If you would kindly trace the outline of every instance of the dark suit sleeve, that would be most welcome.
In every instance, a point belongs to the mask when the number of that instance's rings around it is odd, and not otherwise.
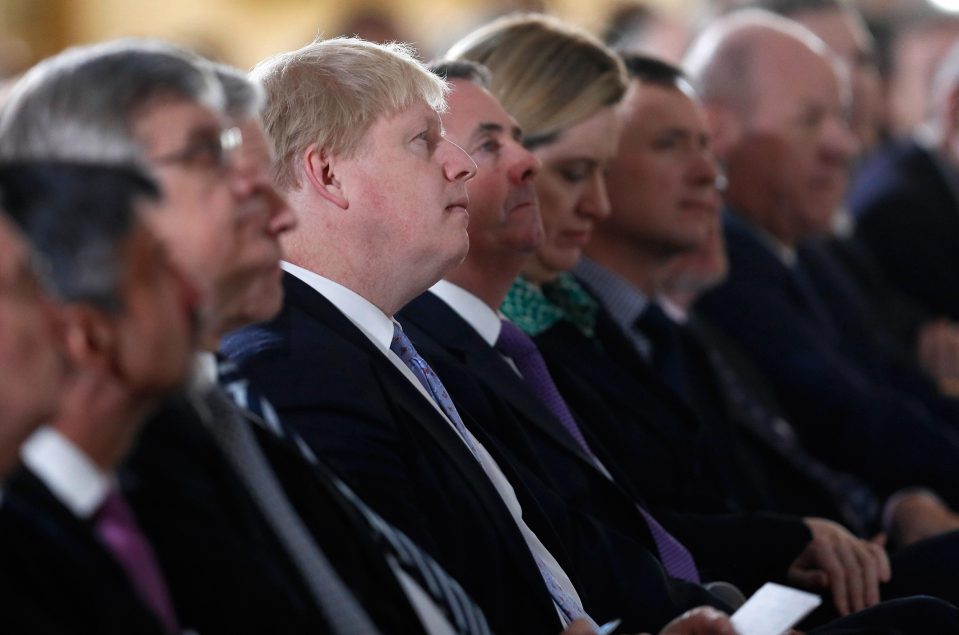
[[[731,335],[765,372],[785,408],[810,451],[832,465],[849,469],[887,493],[904,486],[920,484],[935,488],[954,504],[959,503],[959,484],[955,459],[959,454],[959,437],[932,418],[922,405],[898,394],[878,390],[849,362],[830,346],[810,321],[802,319],[784,289],[752,285],[748,279],[732,279],[716,291],[705,296],[698,305],[703,314]],[[757,263],[740,262],[733,265],[745,268]]]
[[[433,541],[429,527],[417,505],[416,484],[410,482],[409,475],[416,473],[406,462],[416,460],[403,451],[405,431],[394,424],[396,418],[390,411],[391,406],[383,399],[379,382],[364,358],[330,367],[323,360],[342,359],[342,352],[304,347],[297,351],[295,363],[290,363],[285,355],[265,353],[257,356],[256,363],[242,367],[245,374],[263,390],[284,422],[296,429],[309,446],[349,477],[364,499],[376,502],[378,513],[395,522],[401,518],[404,531],[419,545],[431,552]],[[298,372],[290,369],[315,368],[315,373]],[[318,390],[315,382],[322,382],[323,388]]]

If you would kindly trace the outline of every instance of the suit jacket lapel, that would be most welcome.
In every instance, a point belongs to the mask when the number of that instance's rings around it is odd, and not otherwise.
[[[533,426],[594,469],[592,462],[578,445],[562,427],[555,417],[523,383],[506,361],[464,320],[443,301],[430,293],[425,293],[405,308],[402,315],[461,362],[495,394],[501,396]]]

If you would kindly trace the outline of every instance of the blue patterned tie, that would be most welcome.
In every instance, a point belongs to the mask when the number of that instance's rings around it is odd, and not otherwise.
[[[453,424],[474,455],[479,461],[479,456],[471,437],[466,428],[447,391],[438,377],[423,358],[419,355],[398,323],[394,323],[394,334],[390,348],[404,363],[432,396],[435,401]]]
[[[330,479],[339,492],[358,510],[366,522],[376,542],[395,558],[400,565],[431,597],[460,635],[490,635],[490,630],[482,611],[456,581],[444,569],[402,532],[389,524],[371,509],[340,479],[330,473]],[[219,380],[225,391],[233,398],[237,405],[256,415],[253,420],[262,425],[282,439],[293,444],[308,463],[319,466],[319,460],[299,434],[282,423],[269,402],[240,372],[231,360],[220,358],[218,362]]]
[[[478,461],[482,462],[473,442],[447,391],[438,377],[423,358],[418,354],[398,323],[394,323],[394,335],[390,348],[413,373],[447,415]],[[582,607],[580,603],[562,588],[553,575],[532,549],[530,551],[555,604],[565,616],[567,621],[578,619],[586,619],[595,628],[595,624]]]

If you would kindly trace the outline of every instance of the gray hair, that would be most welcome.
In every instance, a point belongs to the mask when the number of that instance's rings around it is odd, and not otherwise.
[[[378,44],[355,38],[342,37],[314,42],[297,50],[273,56],[257,64],[251,73],[252,77],[261,81],[268,94],[268,103],[263,116],[265,129],[274,146],[276,158],[274,177],[279,188],[286,190],[299,186],[300,168],[295,161],[313,144],[335,155],[350,156],[359,150],[367,132],[380,117],[396,114],[420,100],[438,112],[445,110],[448,87],[444,81],[431,73],[416,59],[410,46],[398,43]]]
[[[176,98],[200,103],[220,111],[224,104],[223,90],[210,67],[202,58],[166,42],[131,39],[69,49],[36,65],[13,87],[0,115],[0,157],[7,159],[74,161],[118,164],[143,161],[142,150],[132,135],[132,119],[138,109],[157,98]]]
[[[236,121],[240,121],[259,116],[265,107],[266,103],[266,92],[261,84],[251,79],[244,73],[234,67],[220,63],[211,63],[211,66],[223,90],[225,105],[224,110],[226,115]]]
[[[47,267],[45,280],[52,295],[64,301],[88,303],[106,311],[115,312],[123,308],[123,287],[126,255],[123,247],[137,223],[137,205],[140,201],[159,199],[159,191],[156,183],[137,168],[95,165],[42,162],[0,164],[0,194],[3,210],[16,224]]]

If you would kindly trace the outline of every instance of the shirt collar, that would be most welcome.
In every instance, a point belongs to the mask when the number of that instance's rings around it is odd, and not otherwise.
[[[574,269],[575,274],[587,285],[607,311],[614,322],[625,331],[631,331],[636,321],[647,307],[650,301],[648,297],[634,285],[616,273],[602,266],[587,258],[583,257]]]
[[[299,279],[322,295],[334,305],[375,343],[385,350],[389,350],[394,334],[394,320],[369,301],[353,291],[342,285],[310,271],[288,262],[282,261],[281,266],[285,271]]]
[[[55,429],[41,426],[24,444],[21,449],[21,456],[24,463],[47,487],[60,502],[79,518],[90,519],[102,503],[111,487],[111,481],[82,451]]]
[[[192,366],[192,370],[188,384],[190,392],[197,394],[203,393],[211,389],[218,381],[218,365],[215,353],[204,351],[195,354]]]
[[[681,325],[687,324],[689,320],[689,315],[687,310],[664,295],[661,295],[656,297],[656,301],[667,316],[674,322]]]
[[[441,280],[431,287],[430,291],[442,300],[475,330],[491,347],[496,345],[502,326],[500,315],[479,298],[465,289],[445,280]]]

